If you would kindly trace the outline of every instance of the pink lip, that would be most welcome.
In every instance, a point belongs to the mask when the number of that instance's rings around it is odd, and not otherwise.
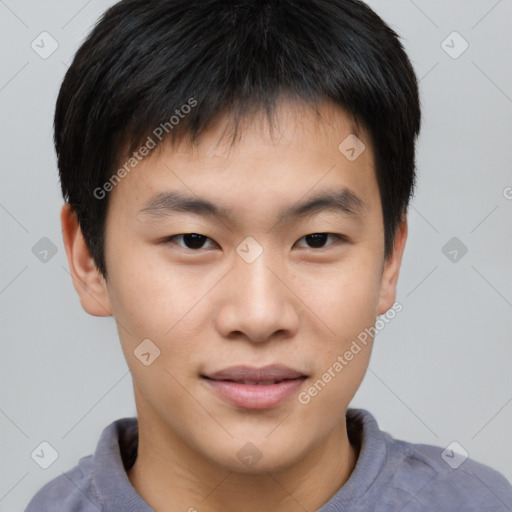
[[[202,376],[205,383],[225,400],[239,408],[260,410],[277,406],[300,388],[307,376],[297,371],[281,365],[271,365],[263,368],[257,368],[245,366],[237,366],[229,368],[207,375]],[[267,383],[272,381],[279,381],[272,384]],[[244,385],[244,381],[250,383]]]

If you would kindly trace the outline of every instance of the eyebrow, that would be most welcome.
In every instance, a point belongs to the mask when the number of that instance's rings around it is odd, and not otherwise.
[[[231,221],[235,216],[233,210],[213,203],[207,200],[177,192],[168,191],[160,193],[150,199],[139,212],[139,215],[148,216],[154,219],[164,218],[177,213],[190,213],[205,217],[213,217]],[[308,199],[283,208],[278,215],[280,219],[302,217],[325,211],[329,211],[353,217],[360,216],[363,210],[368,208],[367,204],[351,190],[345,187],[339,190],[317,193]]]

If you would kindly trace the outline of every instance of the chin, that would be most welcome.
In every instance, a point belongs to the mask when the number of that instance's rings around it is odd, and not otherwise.
[[[211,444],[204,446],[203,455],[211,460],[214,465],[220,466],[224,469],[231,472],[256,475],[285,470],[302,459],[307,451],[303,436],[298,438],[302,441],[303,445],[298,445],[297,438],[284,430],[277,435],[277,431],[266,438],[272,429],[265,428],[263,433],[254,428],[255,435],[249,435],[246,430],[243,435],[234,435],[233,439],[223,443],[218,443],[210,437]]]

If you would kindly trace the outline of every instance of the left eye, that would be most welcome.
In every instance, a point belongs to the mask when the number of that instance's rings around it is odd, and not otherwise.
[[[328,237],[332,237],[338,240],[344,240],[343,236],[330,233],[315,233],[304,236],[296,243],[298,243],[302,240],[306,241],[310,246],[309,248],[317,249],[322,248],[325,246]],[[332,245],[331,243],[326,245]]]

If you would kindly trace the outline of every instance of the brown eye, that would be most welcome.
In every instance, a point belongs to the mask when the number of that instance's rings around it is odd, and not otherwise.
[[[167,242],[175,243],[181,247],[187,249],[195,250],[204,248],[205,243],[208,241],[214,242],[209,237],[196,233],[187,233],[183,234],[171,236],[166,239]],[[174,241],[174,240],[182,239],[182,244]]]
[[[305,247],[315,249],[320,249],[330,245],[332,245],[332,243],[326,245],[327,240],[331,237],[340,240],[346,239],[341,235],[330,233],[314,233],[305,236],[298,241],[304,240],[308,245]]]

